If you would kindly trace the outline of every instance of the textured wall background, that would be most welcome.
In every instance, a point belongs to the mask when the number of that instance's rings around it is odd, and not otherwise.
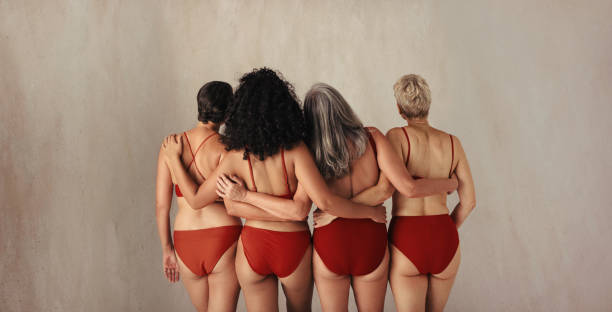
[[[431,123],[460,137],[469,156],[477,185],[478,207],[461,231],[463,262],[447,311],[602,311],[610,309],[612,216],[610,192],[612,112],[612,1],[384,1],[29,1],[0,1],[0,197],[2,204],[0,219],[0,311],[148,311],[191,310],[191,306],[182,285],[170,285],[162,278],[160,250],[154,222],[154,183],[156,154],[163,135],[187,128],[195,122],[195,93],[204,82],[215,79],[235,84],[242,73],[264,65],[281,70],[302,97],[311,84],[320,80],[339,88],[365,122],[385,130],[402,123],[394,107],[392,85],[401,74],[416,72],[427,78],[433,90]],[[394,310],[389,291],[387,310]]]

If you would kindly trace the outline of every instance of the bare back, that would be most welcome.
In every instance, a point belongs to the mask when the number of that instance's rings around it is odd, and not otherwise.
[[[418,125],[392,129],[393,135],[390,140],[396,151],[400,151],[409,171],[417,178],[449,178],[457,164],[454,147],[454,138],[449,134],[426,125]],[[410,216],[432,215],[449,213],[446,203],[446,193],[417,198],[409,198],[396,191],[393,195],[393,215]]]
[[[295,173],[295,169],[292,150],[286,150],[267,157],[261,161],[257,156],[250,154],[247,160],[243,159],[244,154],[244,150],[238,151],[231,151],[226,154],[223,160],[223,167],[229,170],[227,173],[236,175],[244,181],[249,190],[290,199],[296,191],[298,182]],[[280,231],[299,231],[309,229],[305,221],[267,221],[247,219],[244,225],[271,230]]]
[[[375,151],[371,141],[368,141],[365,151],[361,157],[353,161],[350,165],[350,170],[349,174],[343,177],[335,179],[331,179],[327,181],[328,186],[333,192],[341,197],[348,199],[377,183],[379,176],[379,171]]]
[[[184,144],[181,159],[190,176],[198,185],[203,183],[208,175],[210,175],[218,165],[224,152],[224,147],[220,141],[218,133],[210,129],[203,127],[195,127],[182,134]],[[187,202],[185,198],[177,196],[177,201],[178,211],[175,219],[174,228],[178,230],[190,230],[229,225],[236,225],[240,224],[239,218],[232,217],[228,215],[222,202],[215,202],[202,209],[194,210]],[[172,176],[172,182],[176,185],[176,179]]]

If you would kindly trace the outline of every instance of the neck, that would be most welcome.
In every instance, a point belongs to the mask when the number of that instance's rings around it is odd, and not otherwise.
[[[217,132],[220,127],[220,124],[209,122],[206,123],[199,121],[197,125],[195,126],[199,127],[206,128],[211,130]]]
[[[429,127],[429,124],[427,118],[415,118],[411,119],[408,119],[407,122],[409,126],[422,127]]]

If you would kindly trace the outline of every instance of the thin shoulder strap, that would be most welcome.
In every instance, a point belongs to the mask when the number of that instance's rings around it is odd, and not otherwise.
[[[192,159],[188,165],[187,168],[188,170],[194,162],[195,160],[195,155],[192,149],[192,147],[189,140],[186,132],[184,132],[184,136],[185,136],[188,147],[192,157]]]
[[[284,174],[286,183],[287,193],[287,194],[291,194],[291,193],[288,176],[285,161],[284,152],[284,148],[281,147],[281,154],[283,169]]]
[[[198,173],[204,178],[205,178],[201,171],[199,169],[195,160],[195,156],[206,142],[208,140],[212,137],[218,133],[214,132],[213,133],[206,137],[200,144],[196,150],[193,154],[193,161],[192,161]]]
[[[454,151],[454,142],[453,138],[451,134],[449,134],[451,144],[452,156],[450,169],[449,174],[449,178],[452,175],[454,159],[455,152]]]
[[[408,136],[407,132],[403,126],[402,128],[403,132],[407,140],[408,145],[408,149],[406,162],[406,166],[408,165],[411,149],[409,136]]]
[[[257,189],[254,178],[252,166],[250,156],[250,155],[247,151],[247,157],[248,163],[250,174],[251,179],[254,189],[255,192],[257,192]]]
[[[212,137],[218,134],[219,133],[214,132],[213,133],[206,137],[200,144],[196,150],[193,154],[194,156],[197,155],[198,152],[207,141],[208,140]]]
[[[370,127],[367,127],[366,130],[368,136],[369,142],[371,145],[373,149],[375,156],[377,156],[377,148],[373,137],[370,131],[369,132]]]

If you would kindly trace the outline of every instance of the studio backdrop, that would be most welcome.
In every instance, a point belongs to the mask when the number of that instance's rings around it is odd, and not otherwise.
[[[612,201],[610,194],[612,171],[612,104],[612,1],[280,1],[0,1],[0,280],[0,311],[190,311],[192,306],[182,284],[169,284],[162,275],[161,250],[155,224],[154,189],[157,155],[163,137],[196,124],[196,91],[208,80],[224,80],[235,86],[241,74],[266,65],[281,72],[294,86],[301,99],[312,83],[326,82],[339,90],[366,125],[378,127],[382,132],[405,123],[397,113],[392,85],[402,74],[416,73],[426,78],[432,90],[430,123],[459,137],[470,161],[476,186],[477,207],[460,230],[462,264],[447,306],[447,311],[606,311],[611,309]],[[388,290],[385,310],[394,311],[393,296]],[[321,310],[315,290],[313,310]],[[237,309],[246,310],[242,297]]]

